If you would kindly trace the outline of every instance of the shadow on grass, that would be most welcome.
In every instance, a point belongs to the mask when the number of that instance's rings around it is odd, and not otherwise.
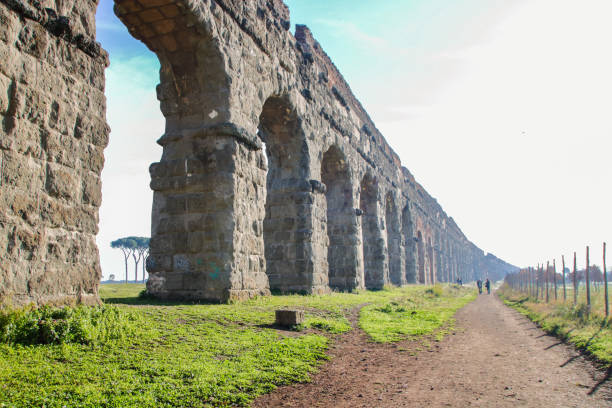
[[[296,334],[297,333],[303,334],[305,330],[306,329],[303,329],[298,326],[286,326],[278,325],[273,323],[271,324],[258,324],[254,326],[261,329],[272,329],[278,331]]]
[[[606,325],[605,319],[600,326],[599,330],[593,334],[589,340],[582,346],[579,349],[582,353],[574,356],[570,358],[564,363],[559,367],[564,367],[569,364],[582,355],[588,350],[588,347],[591,343],[601,332],[605,327]]]
[[[609,381],[612,375],[612,365],[610,366],[609,366],[606,373],[602,379],[597,382],[587,394],[592,395],[596,393],[601,386],[605,383]]]
[[[124,305],[145,306],[171,306],[194,305],[213,305],[220,304],[220,302],[206,301],[196,301],[174,300],[169,299],[167,300],[163,300],[152,298],[146,298],[128,296],[126,297],[113,297],[103,298],[102,302],[106,304]]]
[[[123,305],[146,306],[171,306],[194,305],[211,305],[228,304],[225,302],[210,300],[191,300],[169,299],[159,299],[149,295],[145,294],[134,296],[135,295],[108,297],[102,297],[101,299],[103,303],[108,304]],[[309,294],[305,292],[288,292],[282,293],[278,292],[274,292],[269,296],[274,297],[280,297],[290,295],[295,295],[307,297]]]
[[[548,350],[560,345],[564,344],[563,340],[558,342],[544,348],[544,350]]]
[[[574,327],[567,332],[565,333],[564,334],[557,330],[550,333],[559,339],[559,342],[546,347],[544,350],[548,350],[551,349],[556,346],[563,344],[568,344],[568,340],[570,336],[570,335],[575,329]],[[589,341],[593,341],[592,337]]]

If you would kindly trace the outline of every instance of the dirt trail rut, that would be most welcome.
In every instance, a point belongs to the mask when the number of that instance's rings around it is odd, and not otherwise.
[[[367,342],[367,338],[361,330],[354,330],[340,338],[330,351],[332,358],[313,378],[311,383],[282,387],[254,402],[254,407],[402,407],[468,407],[472,406],[493,407],[612,407],[612,382],[610,374],[597,369],[570,347],[543,332],[527,319],[505,306],[494,295],[483,295],[457,313],[456,333],[413,355],[418,345],[405,342],[392,345],[379,345]]]

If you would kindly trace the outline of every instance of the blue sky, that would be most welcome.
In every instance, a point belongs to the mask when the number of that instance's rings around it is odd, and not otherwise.
[[[405,165],[456,220],[468,237],[480,247],[518,265],[533,264],[584,250],[584,244],[599,247],[612,231],[612,218],[609,214],[612,147],[612,127],[609,114],[612,110],[612,58],[608,52],[612,29],[605,16],[612,15],[612,3],[607,0],[492,0],[384,0],[374,1],[336,0],[288,0],[292,23],[308,25]],[[148,166],[160,158],[161,148],[154,143],[163,134],[164,122],[155,95],[159,66],[155,55],[132,37],[112,13],[112,0],[101,0],[97,17],[98,39],[110,54],[111,64],[107,72],[108,121],[112,130],[103,173],[103,199],[98,240],[104,276],[113,273],[122,277],[123,261],[120,254],[109,248],[109,241],[125,235],[150,235],[150,199]]]

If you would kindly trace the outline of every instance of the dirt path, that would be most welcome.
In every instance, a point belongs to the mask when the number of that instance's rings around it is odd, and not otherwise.
[[[254,407],[422,407],[465,407],[472,406],[495,407],[612,407],[612,380],[608,380],[611,375],[597,369],[572,349],[538,329],[533,323],[505,306],[495,296],[481,295],[478,299],[458,312],[456,333],[448,336],[442,341],[415,353],[418,344],[404,342],[393,345],[379,345],[367,342],[367,338],[361,330],[355,330],[341,337],[331,351],[332,359],[322,367],[311,383],[283,387],[254,401]]]

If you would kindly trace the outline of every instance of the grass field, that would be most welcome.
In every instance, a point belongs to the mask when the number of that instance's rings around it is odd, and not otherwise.
[[[359,326],[371,336],[372,341],[389,342],[430,333],[450,322],[455,311],[476,297],[471,289],[414,286],[356,293],[338,293],[322,296],[269,296],[229,305],[206,305],[159,302],[137,296],[144,286],[137,284],[111,284],[101,286],[100,294],[105,304],[102,316],[110,315],[117,316],[113,324],[101,325],[96,322],[76,326],[90,334],[86,343],[63,342],[59,344],[25,345],[13,340],[0,343],[0,407],[190,407],[246,405],[256,396],[274,389],[278,385],[309,380],[309,376],[326,358],[326,350],[336,335],[352,329],[347,317],[354,308],[363,305],[359,318]],[[306,312],[306,322],[294,331],[277,330],[273,327],[274,311],[282,307],[300,308]],[[0,315],[0,329],[9,332],[11,315],[40,328],[41,321],[24,319],[31,311],[4,311]],[[123,335],[115,335],[118,327],[125,327]]]
[[[546,331],[559,337],[573,344],[607,365],[612,365],[612,321],[605,318],[604,293],[603,288],[591,291],[591,313],[587,314],[585,290],[579,290],[577,306],[573,306],[573,291],[568,287],[567,294],[567,301],[563,303],[563,293],[561,288],[558,293],[558,298],[555,302],[553,291],[549,294],[551,300],[547,303],[541,299],[537,300],[528,296],[524,293],[513,290],[504,284],[498,292],[505,303],[537,323]]]

